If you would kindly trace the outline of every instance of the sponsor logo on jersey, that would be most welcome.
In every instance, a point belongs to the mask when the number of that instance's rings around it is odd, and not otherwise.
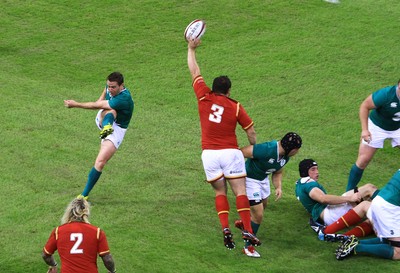
[[[392,102],[390,105],[391,108],[397,108],[398,103],[396,102]]]
[[[273,164],[275,160],[272,158],[270,158],[268,162],[269,164]]]
[[[269,169],[264,173],[269,174],[270,174],[276,171],[276,169]]]

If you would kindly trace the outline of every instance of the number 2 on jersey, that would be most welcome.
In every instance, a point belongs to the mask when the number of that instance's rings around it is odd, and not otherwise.
[[[79,247],[83,240],[83,234],[81,233],[71,233],[70,236],[70,240],[72,241],[76,241],[72,248],[71,247],[70,253],[73,254],[81,254],[83,253],[83,249],[79,249]]]
[[[211,108],[212,112],[213,111],[209,116],[209,120],[216,123],[220,123],[222,119],[222,115],[224,111],[224,107],[220,106],[216,104],[213,104]]]

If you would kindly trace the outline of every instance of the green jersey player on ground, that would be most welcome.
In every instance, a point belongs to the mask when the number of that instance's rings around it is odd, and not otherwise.
[[[287,164],[291,157],[297,154],[302,144],[302,139],[297,133],[289,132],[279,141],[275,140],[258,144],[245,146],[241,149],[245,158],[248,158],[246,162],[246,170],[247,174],[246,181],[246,192],[250,203],[251,219],[251,223],[254,234],[256,234],[263,219],[263,213],[267,205],[270,192],[270,176],[275,189],[276,201],[280,199],[282,195],[282,185],[283,167]],[[249,257],[260,257],[260,255],[248,242],[242,251]],[[240,229],[244,228],[241,220],[237,220],[234,225]]]
[[[333,234],[348,227],[355,226],[343,234],[346,236],[354,235],[361,236],[366,236],[374,232],[372,226],[369,220],[365,220],[367,211],[372,203],[368,200],[375,197],[379,191],[373,184],[367,184],[355,189],[346,192],[340,196],[336,195],[328,194],[323,186],[318,182],[319,176],[318,163],[312,159],[304,159],[299,164],[299,169],[300,179],[296,182],[295,189],[296,197],[311,216],[310,223],[311,228],[317,232],[320,240],[333,241],[339,238]]]
[[[90,192],[98,180],[106,163],[108,162],[118,149],[123,140],[132,116],[134,108],[134,103],[132,99],[130,91],[124,86],[124,78],[122,74],[118,72],[112,72],[107,78],[107,84],[98,100],[93,102],[85,102],[83,103],[72,100],[65,100],[64,105],[69,108],[99,109],[99,110],[95,120],[100,132],[101,144],[99,152],[94,165],[89,173],[87,183],[82,193],[77,197],[83,197],[87,199]]]
[[[378,195],[374,198],[368,211],[367,215],[373,224],[375,232],[377,236],[376,238],[361,240],[360,241],[354,236],[351,237],[342,244],[336,251],[336,259],[341,260],[351,255],[362,253],[377,256],[383,258],[396,260],[400,260],[400,175],[400,170],[398,170],[384,187],[380,191]]]
[[[361,136],[361,142],[359,148],[359,152],[357,160],[353,165],[350,171],[347,191],[355,188],[362,177],[364,169],[365,169],[373,157],[377,149],[382,148],[386,139],[391,139],[392,147],[400,148],[400,80],[396,85],[383,88],[370,95],[364,100],[360,106],[359,115],[362,129]]]

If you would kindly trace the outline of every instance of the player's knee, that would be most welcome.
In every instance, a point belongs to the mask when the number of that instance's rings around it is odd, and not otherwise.
[[[374,184],[368,183],[359,188],[360,191],[365,192],[367,193],[365,194],[370,196],[378,189]]]
[[[367,212],[370,206],[371,202],[369,201],[363,200],[365,201],[363,201],[360,203],[358,205],[363,215],[365,215]]]
[[[356,164],[359,169],[364,170],[368,165],[371,159],[372,158],[359,157],[357,160]]]
[[[95,166],[96,170],[99,170],[97,171],[101,172],[105,166],[107,162],[107,161],[102,160],[98,160],[95,162]]]
[[[392,258],[394,260],[400,260],[400,247],[394,247],[394,254]]]

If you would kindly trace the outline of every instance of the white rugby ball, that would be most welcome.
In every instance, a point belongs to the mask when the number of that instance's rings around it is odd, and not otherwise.
[[[197,19],[193,21],[186,27],[184,34],[186,41],[187,41],[192,38],[196,38],[200,39],[204,34],[206,29],[206,25],[205,21],[198,19]]]

